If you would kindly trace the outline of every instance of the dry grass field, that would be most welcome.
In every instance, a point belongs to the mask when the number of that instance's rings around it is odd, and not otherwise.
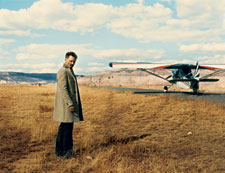
[[[116,172],[121,173],[166,172],[225,172],[225,106],[204,101],[196,100],[183,100],[185,99],[166,96],[155,96],[137,95],[127,92],[111,91],[86,87],[80,87],[81,96],[83,107],[85,121],[74,125],[74,150],[80,153],[78,157],[66,160],[55,157],[54,151],[56,134],[59,124],[52,121],[52,115],[55,91],[55,85],[50,86],[8,85],[1,85],[0,91],[0,172],[60,172],[82,172],[103,173]]]

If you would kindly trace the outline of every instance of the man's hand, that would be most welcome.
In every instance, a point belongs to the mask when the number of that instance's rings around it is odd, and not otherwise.
[[[69,107],[70,111],[71,112],[73,112],[71,113],[75,112],[75,107],[73,105]]]

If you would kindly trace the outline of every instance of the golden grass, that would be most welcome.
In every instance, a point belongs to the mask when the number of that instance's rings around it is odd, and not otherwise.
[[[81,96],[85,121],[74,125],[74,150],[81,153],[79,157],[66,160],[55,157],[54,151],[56,135],[59,123],[53,122],[52,117],[55,90],[55,86],[46,86],[13,85],[9,86],[0,86],[0,171],[5,172],[94,172],[100,173],[115,172],[183,172],[225,172],[225,106],[204,101],[196,100],[188,100],[165,96],[156,96],[136,95],[129,92],[108,91],[108,90],[80,87]]]

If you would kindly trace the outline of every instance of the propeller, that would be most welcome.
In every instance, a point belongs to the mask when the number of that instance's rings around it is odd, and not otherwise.
[[[200,72],[199,68],[199,64],[197,60],[196,64],[196,68],[194,74],[194,78],[198,80],[199,80]]]

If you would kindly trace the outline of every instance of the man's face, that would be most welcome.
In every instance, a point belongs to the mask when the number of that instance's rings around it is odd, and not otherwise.
[[[65,63],[69,68],[73,68],[74,64],[75,66],[76,58],[70,55],[68,58],[65,58]]]

